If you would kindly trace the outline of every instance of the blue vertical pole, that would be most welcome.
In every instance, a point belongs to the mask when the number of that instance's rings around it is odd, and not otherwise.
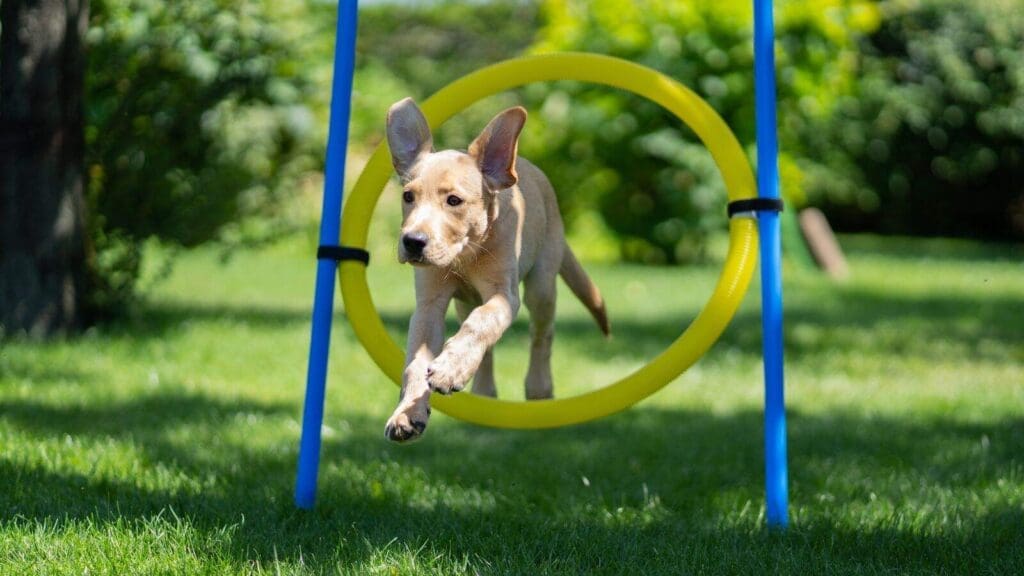
[[[300,508],[311,509],[315,502],[321,443],[321,435],[337,262],[329,258],[318,259],[313,310],[311,342],[294,503]],[[326,156],[324,194],[319,237],[320,245],[337,245],[340,233],[342,200],[355,53],[358,4],[357,0],[341,0],[338,5],[336,39],[330,115]]]
[[[761,261],[762,312],[765,389],[765,442],[767,523],[771,527],[785,527],[788,523],[788,486],[787,453],[783,368],[783,320],[781,264],[780,216],[777,212],[763,211],[759,213],[759,229]],[[756,128],[759,196],[769,198],[779,198],[774,41],[773,0],[754,0],[754,39]]]

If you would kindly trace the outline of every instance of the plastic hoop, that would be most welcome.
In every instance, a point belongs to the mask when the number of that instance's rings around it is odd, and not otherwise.
[[[639,370],[598,390],[567,398],[524,402],[505,401],[466,393],[431,397],[431,405],[451,416],[472,423],[502,428],[532,429],[557,427],[584,422],[618,412],[656,392],[691,366],[714,344],[733,316],[748,287],[755,266],[757,250],[756,221],[751,218],[735,218],[730,221],[730,246],[723,270],[712,296],[689,326],[668,348]],[[756,197],[756,185],[750,165],[734,135],[714,110],[693,91],[654,70],[613,57],[582,53],[559,53],[511,59],[473,72],[438,91],[420,106],[432,130],[466,107],[483,98],[533,82],[559,80],[575,80],[619,88],[647,98],[664,107],[692,129],[709,150],[724,178],[729,201]],[[405,355],[387,332],[371,298],[366,279],[366,267],[360,262],[342,261],[339,268],[341,290],[348,318],[356,335],[373,360],[392,381],[400,385]],[[393,169],[385,141],[378,146],[360,176],[344,208],[340,245],[365,249],[370,219]]]

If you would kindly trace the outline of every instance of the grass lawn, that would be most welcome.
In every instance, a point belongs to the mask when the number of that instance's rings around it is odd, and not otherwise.
[[[540,433],[500,431],[463,424],[436,412],[423,441],[411,446],[390,445],[381,433],[398,394],[355,343],[340,303],[333,337],[319,502],[314,512],[296,511],[291,500],[305,372],[314,259],[298,241],[240,255],[223,266],[213,251],[189,252],[132,319],[58,343],[5,342],[0,356],[0,574],[322,574],[559,574],[748,573],[1023,574],[1024,562],[1024,251],[956,242],[845,238],[854,276],[839,286],[808,272],[787,269],[786,318],[792,527],[784,534],[763,529],[760,336],[756,285],[727,333],[691,371],[630,411],[585,425]],[[615,338],[607,343],[567,291],[562,294],[555,352],[556,395],[591,389],[638,368],[676,337],[709,294],[718,270],[711,268],[661,269],[592,264],[589,268],[607,296]],[[412,302],[411,274],[378,250],[371,268],[371,287],[387,325],[401,342]],[[521,398],[528,331],[521,317],[495,354],[501,394]]]

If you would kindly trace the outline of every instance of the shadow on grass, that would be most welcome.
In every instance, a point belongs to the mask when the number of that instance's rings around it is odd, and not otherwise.
[[[884,256],[890,258],[908,261],[932,260],[936,261],[975,262],[973,263],[1019,261],[1024,257],[1024,244],[988,242],[945,238],[922,238],[891,236],[877,236],[865,234],[841,236],[840,241],[844,250],[850,255]]]
[[[87,371],[66,366],[56,366],[31,360],[14,355],[0,357],[0,383],[7,381],[23,383],[32,386],[42,386],[54,384],[77,383],[83,385],[89,385],[95,381],[96,375]]]
[[[1017,316],[1006,312],[1021,307],[1020,298],[987,296],[975,299],[958,295],[910,296],[878,293],[852,287],[833,287],[825,299],[821,293],[809,298],[798,290],[788,295],[785,311],[785,352],[788,359],[798,362],[816,362],[835,353],[856,350],[861,355],[878,359],[915,357],[927,360],[948,360],[952,350],[979,360],[1016,363],[1024,360],[1024,325]],[[587,318],[560,319],[556,326],[556,338],[567,338],[574,342],[573,351],[599,361],[653,359],[680,335],[691,318],[667,318],[639,321],[618,316],[611,309],[613,341],[605,341]],[[757,362],[761,357],[762,328],[759,308],[746,307],[739,311],[709,353],[714,357],[716,348],[725,348]],[[515,323],[503,341],[515,341],[518,346],[527,346],[529,335],[526,321],[521,320]],[[403,326],[404,318],[385,317],[385,321],[393,331]]]
[[[482,573],[656,573],[701,568],[726,572],[787,569],[808,573],[891,569],[937,573],[1010,573],[1021,564],[1023,508],[1000,487],[1021,475],[1024,418],[979,425],[939,417],[929,420],[865,419],[850,415],[790,416],[793,507],[801,511],[791,532],[783,535],[760,531],[757,516],[761,501],[761,415],[752,411],[725,415],[641,408],[583,426],[544,432],[506,432],[450,423],[432,428],[421,444],[391,447],[380,438],[380,422],[346,414],[344,432],[325,445],[319,507],[313,512],[297,512],[290,503],[296,451],[245,446],[228,428],[244,427],[247,414],[273,421],[288,419],[294,407],[167,393],[100,406],[61,407],[11,400],[0,405],[0,420],[16,431],[38,437],[71,436],[80,440],[129,443],[143,454],[144,466],[160,465],[191,478],[216,480],[174,490],[149,488],[125,478],[52,471],[0,459],[0,509],[7,521],[59,523],[70,520],[147,522],[169,510],[203,534],[233,534],[220,545],[242,567],[276,558],[302,561],[316,573],[371,559],[383,549],[396,546],[457,559],[465,558]],[[994,494],[997,504],[957,511],[957,503]],[[960,516],[957,523],[942,523],[947,513]],[[934,512],[923,520],[917,514],[929,508]]]
[[[813,360],[816,356],[854,349],[866,356],[913,356],[928,360],[948,360],[952,349],[983,360],[1020,362],[1024,343],[1024,326],[1015,315],[1006,312],[1020,307],[1020,300],[1009,296],[921,295],[884,294],[851,286],[832,286],[827,293],[806,294],[798,290],[788,295],[786,307],[786,353],[791,360]],[[570,340],[578,353],[603,361],[652,359],[677,338],[691,319],[667,317],[655,320],[637,320],[611,310],[614,341],[605,341],[588,316],[561,317],[556,324],[556,338]],[[307,310],[219,305],[156,304],[148,306],[139,318],[109,326],[110,336],[138,339],[165,337],[167,333],[197,322],[227,322],[271,330],[302,326],[310,322]],[[760,359],[761,333],[759,311],[748,307],[738,313],[715,346],[723,346],[755,360]],[[398,342],[403,342],[411,310],[381,310],[382,321]],[[528,347],[528,315],[523,312],[504,337],[500,346]],[[341,313],[335,315],[336,326],[347,326],[347,318]],[[448,333],[454,333],[458,325],[449,318]]]

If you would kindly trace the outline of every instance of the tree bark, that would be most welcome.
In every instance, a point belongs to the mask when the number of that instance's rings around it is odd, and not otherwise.
[[[84,191],[84,41],[88,18],[88,0],[3,0],[0,4],[0,212],[0,335],[25,334],[38,338],[77,330],[83,325],[86,282]]]

